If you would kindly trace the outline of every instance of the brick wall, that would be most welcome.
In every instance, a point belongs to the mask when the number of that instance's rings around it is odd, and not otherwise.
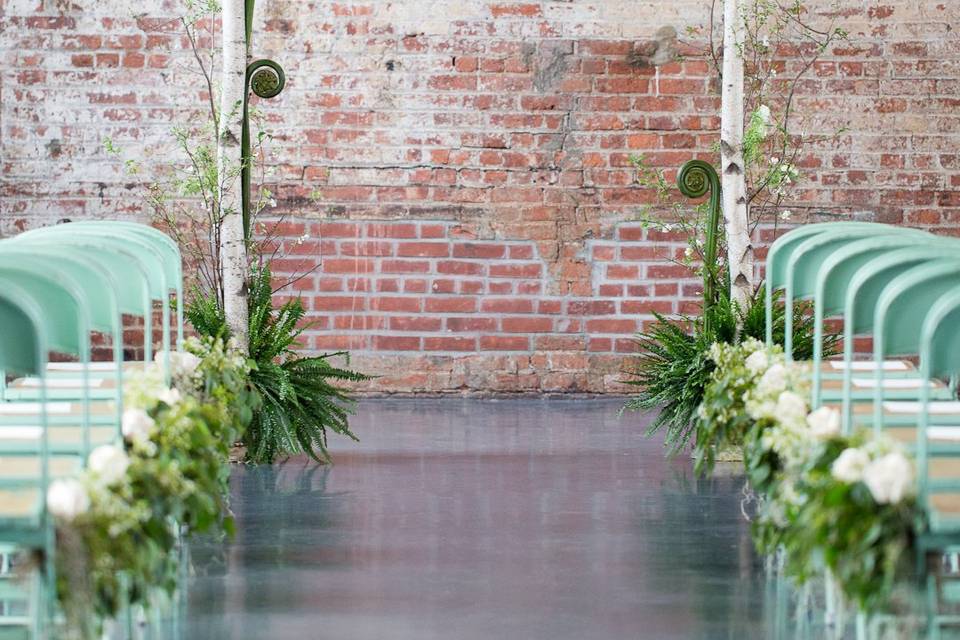
[[[287,256],[276,265],[279,276],[318,267],[290,288],[307,299],[315,325],[308,333],[309,350],[351,349],[355,366],[380,376],[368,388],[391,391],[621,391],[620,372],[632,347],[630,335],[658,312],[690,311],[699,291],[687,272],[668,261],[683,252],[684,238],[643,229],[637,220],[640,207],[653,201],[653,193],[634,184],[628,156],[643,153],[653,165],[674,169],[693,156],[710,158],[717,136],[719,102],[696,36],[684,35],[708,20],[705,0],[468,0],[326,1],[260,0],[255,51],[283,63],[289,84],[279,99],[259,103],[274,136],[267,180],[274,187]],[[108,136],[151,177],[177,162],[169,128],[204,108],[205,94],[178,22],[178,2],[0,0],[0,165],[0,236],[65,217],[145,217],[141,191],[101,143]],[[850,215],[956,233],[960,216],[960,5],[950,0],[850,0],[840,18],[852,39],[832,49],[801,87],[797,108],[813,131],[847,127],[838,141],[817,146],[801,160],[807,179],[789,206],[799,214]],[[676,48],[687,57],[655,67],[631,64],[631,52],[649,50],[659,29],[669,26],[682,34]]]

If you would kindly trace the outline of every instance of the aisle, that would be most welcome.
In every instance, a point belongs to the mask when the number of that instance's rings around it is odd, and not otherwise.
[[[357,640],[598,640],[763,637],[763,582],[739,508],[741,478],[693,481],[690,460],[664,461],[660,444],[643,439],[644,420],[633,414],[618,418],[619,401],[525,400],[369,400],[362,403],[354,428],[364,441],[354,446],[338,441],[334,445],[335,467],[322,469],[298,459],[273,467],[238,467],[234,474],[234,508],[242,525],[224,560],[215,544],[193,550],[199,576],[191,582],[187,634],[189,640],[293,638]]]

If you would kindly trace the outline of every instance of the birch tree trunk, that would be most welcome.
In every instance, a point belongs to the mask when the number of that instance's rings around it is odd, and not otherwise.
[[[247,294],[248,263],[242,214],[241,183],[241,156],[242,103],[245,86],[246,52],[244,15],[245,11],[244,0],[224,0],[222,15],[222,63],[220,113],[217,150],[217,160],[221,217],[220,249],[223,290],[223,306],[228,326],[245,352],[248,347],[248,317]]]
[[[745,168],[743,154],[744,114],[744,103],[743,18],[741,10],[742,0],[724,0],[724,36],[722,78],[721,150],[723,209],[725,224],[732,298],[744,309],[753,289],[754,256],[749,231]]]

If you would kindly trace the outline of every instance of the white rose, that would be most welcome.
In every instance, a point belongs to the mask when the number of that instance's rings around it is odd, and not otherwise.
[[[807,416],[807,423],[813,435],[818,438],[825,439],[831,438],[840,434],[841,428],[840,413],[835,409],[827,406],[823,406],[814,411]]]
[[[177,404],[181,399],[180,392],[175,388],[167,388],[157,394],[157,399],[171,407]]]
[[[871,461],[863,471],[863,481],[867,486],[876,502],[880,504],[897,504],[906,496],[913,486],[913,470],[909,460],[902,453],[893,452]]]
[[[785,424],[790,424],[795,425],[804,421],[807,414],[807,405],[803,398],[791,391],[783,391],[778,398],[775,411],[778,419]]]
[[[66,521],[71,521],[88,511],[90,507],[90,498],[84,486],[75,479],[61,479],[53,481],[49,486],[46,497],[47,510],[55,517]]]
[[[781,391],[785,389],[786,385],[787,368],[782,364],[778,363],[770,366],[761,378],[758,384],[763,388],[772,391]]]
[[[145,441],[149,439],[155,425],[155,421],[143,409],[128,409],[124,411],[122,418],[122,433],[125,438],[132,441]]]
[[[868,454],[862,450],[857,448],[848,448],[842,452],[833,463],[831,467],[831,475],[838,481],[849,483],[854,483],[862,480],[865,468],[870,464],[870,459]]]
[[[99,482],[106,486],[111,485],[122,479],[130,463],[129,457],[122,448],[112,445],[101,445],[91,452],[88,459],[88,466]]]
[[[751,354],[745,361],[746,368],[752,373],[756,375],[766,370],[769,366],[769,358],[765,350],[758,350]]]
[[[201,359],[192,353],[186,352],[176,352],[175,357],[176,367],[179,372],[185,375],[192,375],[197,369],[201,363]]]

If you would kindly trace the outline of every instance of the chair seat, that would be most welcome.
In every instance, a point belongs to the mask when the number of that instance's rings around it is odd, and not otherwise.
[[[0,402],[0,426],[7,425],[40,424],[41,414],[41,404],[37,402]],[[82,402],[55,401],[46,403],[48,423],[52,425],[64,424],[68,426],[79,424],[84,411],[84,406]],[[91,401],[90,406],[91,422],[95,424],[110,424],[116,422],[116,406],[114,402],[98,401]]]
[[[0,440],[0,484],[16,480],[35,480],[41,477],[42,471],[42,458],[30,455],[9,455],[3,453],[3,440]],[[79,456],[71,455],[51,456],[48,463],[48,470],[51,476],[55,478],[76,475],[82,468],[82,460]]]
[[[924,382],[916,377],[885,377],[882,381],[883,396],[888,401],[912,401],[917,399],[921,388]],[[872,401],[875,395],[876,387],[876,380],[871,377],[857,377],[852,380],[850,392],[851,398],[855,401]],[[822,381],[821,394],[825,403],[836,402],[843,399],[843,381],[839,379],[831,379]],[[926,382],[930,386],[930,400],[953,400],[952,391],[940,381]]]
[[[42,433],[42,427],[30,425],[0,425],[0,452],[12,453],[16,452],[37,453]],[[71,426],[51,425],[48,432],[48,446],[51,453],[81,453],[83,449],[83,428],[79,426]],[[91,447],[107,444],[117,441],[119,436],[116,426],[91,425],[89,436]]]
[[[916,368],[910,361],[896,360],[885,360],[883,364],[883,374],[885,378],[915,377],[919,374]],[[843,380],[847,368],[846,363],[841,360],[832,360],[821,363],[821,380]],[[876,361],[852,361],[849,368],[855,376],[873,375],[877,368]]]
[[[47,365],[48,377],[79,377],[84,369],[84,364],[77,362],[52,362]],[[88,375],[92,377],[102,377],[115,375],[116,371],[116,366],[114,362],[111,361],[107,362],[95,362],[89,363]],[[141,371],[145,368],[145,362],[124,362],[122,368],[125,373]]]
[[[16,488],[14,489],[0,489],[0,523],[15,521],[27,521],[39,518],[42,508],[42,492],[36,488]]]
[[[81,377],[59,377],[46,379],[46,390],[42,389],[41,379],[33,377],[16,379],[8,385],[3,394],[4,399],[8,401],[38,401],[41,397],[41,391],[45,392],[47,400],[79,400],[88,394],[91,399],[101,400],[114,398],[116,394],[116,380],[112,377],[91,377],[85,382]]]

